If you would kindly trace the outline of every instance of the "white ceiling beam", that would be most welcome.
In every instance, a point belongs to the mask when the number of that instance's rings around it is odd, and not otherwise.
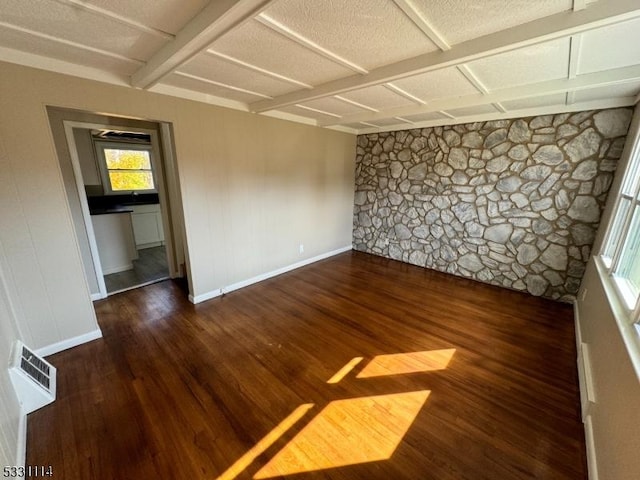
[[[141,88],[149,88],[197,54],[204,50],[214,41],[232,29],[239,26],[259,13],[275,0],[217,0],[208,4],[202,11],[189,21],[181,31],[168,43],[152,56],[146,64],[131,76],[131,86]]]
[[[410,0],[393,0],[394,2],[403,12],[424,34],[430,41],[443,51],[450,50],[451,47],[441,34],[435,30],[435,29],[428,20],[415,6]]]
[[[402,117],[412,115],[437,111],[471,107],[518,99],[554,94],[631,82],[637,82],[640,77],[640,65],[634,65],[605,71],[581,75],[571,79],[564,78],[495,90],[487,94],[475,94],[459,97],[436,99],[423,106],[412,106],[390,109],[376,113],[365,113],[341,117],[340,122],[320,123],[321,127],[337,123],[350,123],[366,121],[373,121],[398,116]]]
[[[423,100],[415,96],[391,83],[387,83],[383,85],[389,90],[419,105],[423,105],[427,103]]]
[[[337,118],[341,118],[341,116],[340,115],[325,111],[325,110],[318,109],[311,107],[306,106],[297,104],[294,106],[308,111],[313,112],[332,117]]]
[[[506,113],[507,111],[507,109],[499,102],[495,102],[491,104],[493,106],[499,111],[502,113]]]
[[[481,93],[485,94],[488,93],[488,89],[478,78],[470,68],[466,64],[462,64],[457,66],[458,71]]]
[[[539,107],[509,111],[505,113],[490,113],[478,114],[456,117],[449,116],[449,119],[445,119],[429,120],[416,122],[411,126],[409,126],[399,123],[382,127],[364,122],[360,123],[371,128],[366,128],[358,129],[357,134],[377,133],[419,128],[440,127],[450,125],[483,121],[492,121],[502,119],[509,119],[561,113],[577,112],[609,108],[613,108],[629,106],[634,104],[634,97],[624,97],[619,98],[581,102],[568,107],[564,105],[555,105],[544,107]]]
[[[581,51],[582,39],[582,34],[578,34],[570,37],[570,49],[569,53],[568,74],[568,79],[575,78],[577,75],[580,55]],[[566,93],[566,99],[565,103],[568,105],[574,103],[575,95],[575,91],[571,91]]]
[[[402,122],[410,124],[414,124],[416,122],[413,122],[407,119],[400,117],[393,117],[396,119]]]
[[[117,13],[80,0],[54,0],[61,4],[74,7],[104,18],[108,18],[124,25],[135,28],[139,31],[143,32],[166,39],[173,39],[174,35],[159,29],[154,28]]]
[[[357,73],[365,74],[369,71],[350,61],[327,49],[307,38],[301,34],[293,30],[264,13],[260,13],[255,19],[267,27],[317,54],[321,55],[329,60]]]
[[[378,112],[379,110],[364,104],[351,100],[341,96],[336,95],[336,96],[332,97],[334,98],[345,103],[347,103],[363,109],[368,110],[374,112]]]
[[[578,11],[582,10],[586,8],[586,0],[573,0],[573,9],[574,11]]]
[[[325,83],[310,91],[297,91],[282,95],[271,100],[254,102],[249,107],[251,111],[260,112],[279,108],[289,105],[383,83],[414,75],[458,65],[475,60],[536,44],[573,35],[597,28],[614,24],[640,16],[640,5],[637,0],[610,0],[591,4],[587,9],[577,12],[569,11],[556,14],[521,25],[461,43],[448,51],[428,53],[383,66],[362,75],[355,75]]]
[[[582,35],[578,34],[571,37],[570,42],[569,62],[568,71],[568,78],[575,78],[577,75],[581,51],[582,39]]]

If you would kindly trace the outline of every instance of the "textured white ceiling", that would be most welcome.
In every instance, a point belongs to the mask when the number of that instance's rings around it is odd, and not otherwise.
[[[482,0],[478,1],[458,0],[413,0],[414,4],[422,15],[428,18],[435,29],[452,45],[526,23],[540,18],[571,9],[572,5],[572,0],[511,0],[507,2],[502,0]]]
[[[163,84],[203,93],[236,101],[247,103],[260,99],[261,97],[248,93],[230,88],[177,74],[173,73],[163,80]]]
[[[245,89],[265,95],[272,96],[279,95],[294,90],[298,88],[287,82],[269,76],[256,71],[249,70],[241,67],[233,63],[219,58],[207,53],[203,53],[196,56],[190,61],[182,66],[179,71],[211,80]]]
[[[3,47],[23,52],[35,52],[39,55],[85,66],[96,69],[123,75],[130,75],[140,67],[141,63],[98,53],[78,46],[52,41],[48,38],[38,37],[0,25],[0,35]]]
[[[216,41],[211,47],[215,51],[261,68],[307,84],[317,84],[349,75],[352,71],[288,39],[282,35],[256,21],[250,21]]]
[[[385,0],[279,0],[265,12],[268,16],[286,25],[292,30],[348,60],[368,69],[424,53],[437,50],[436,46],[420,32],[413,22],[406,17],[391,1]]]
[[[568,71],[569,51],[570,45],[568,39],[561,39],[497,55],[467,64],[482,83],[490,90],[494,90],[511,86],[535,83],[548,80],[566,77]]]
[[[324,98],[305,102],[301,105],[308,107],[324,111],[330,113],[342,116],[360,113],[368,110],[364,108],[333,97]]]
[[[117,82],[211,103],[279,116],[318,125],[364,132],[457,123],[516,115],[524,110],[532,114],[635,104],[640,88],[640,3],[618,0],[244,0],[229,3],[212,0],[0,0],[0,60]]]
[[[303,106],[295,105],[284,107],[285,108],[278,109],[279,112],[291,113],[291,114],[300,116],[307,117],[321,121],[334,120],[336,116],[332,115],[328,112],[317,111],[314,109],[303,108]]]
[[[2,0],[1,5],[2,13],[0,17],[2,21],[30,31],[40,32],[49,36],[60,38],[83,45],[104,50],[133,59],[146,60],[168,40],[139,30],[133,27],[112,19],[97,15],[85,10],[51,0]]]
[[[90,0],[87,3],[108,11],[118,14],[150,27],[175,35],[183,28],[185,24],[210,2],[209,0],[180,0],[178,9],[176,0]]]
[[[578,68],[578,73],[587,73],[594,72],[632,65],[640,63],[640,19],[624,22],[611,27],[600,29],[583,34],[582,37]]]
[[[416,103],[404,97],[383,86],[374,86],[356,90],[341,94],[341,96],[345,98],[378,110],[380,110],[408,105],[412,105]]]
[[[410,77],[399,80],[393,82],[393,84],[408,92],[424,101],[428,101],[439,98],[444,98],[477,93],[478,91],[463,75],[457,68],[453,67]]]

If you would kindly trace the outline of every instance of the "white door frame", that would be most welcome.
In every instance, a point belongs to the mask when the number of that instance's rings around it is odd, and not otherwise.
[[[90,129],[103,129],[127,131],[148,134],[151,139],[152,158],[155,176],[158,184],[158,192],[161,208],[162,220],[165,226],[165,231],[169,234],[165,236],[165,247],[169,269],[170,277],[174,278],[180,275],[174,250],[174,238],[175,230],[171,222],[170,207],[165,185],[165,177],[163,157],[160,150],[158,132],[154,130],[125,126],[77,121],[63,120],[65,135],[68,146],[83,217],[88,239],[93,265],[96,273],[99,293],[90,295],[93,301],[108,297],[96,241],[81,170],[79,156],[73,132],[73,128]]]

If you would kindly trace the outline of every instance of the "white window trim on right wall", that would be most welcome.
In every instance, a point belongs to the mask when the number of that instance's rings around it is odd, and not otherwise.
[[[630,305],[628,296],[621,290],[620,283],[614,277],[614,270],[617,266],[620,247],[616,248],[614,257],[609,259],[606,255],[607,250],[611,253],[610,245],[613,240],[611,236],[616,216],[618,212],[623,185],[626,178],[630,173],[633,161],[640,162],[640,106],[636,106],[622,155],[618,165],[616,178],[610,190],[608,203],[602,218],[602,226],[607,228],[601,228],[594,249],[597,253],[594,259],[597,271],[602,283],[606,296],[638,378],[640,379],[640,308],[640,298],[636,298],[635,305]],[[625,223],[627,233],[630,226],[629,221]],[[636,199],[640,198],[640,193],[636,192]],[[619,238],[618,243],[624,243]]]

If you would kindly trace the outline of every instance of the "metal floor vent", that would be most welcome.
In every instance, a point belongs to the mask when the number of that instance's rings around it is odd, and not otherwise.
[[[54,401],[56,396],[56,368],[33,352],[21,342],[17,341],[15,346],[10,369],[9,370],[11,380],[21,405],[24,414],[30,413]]]

